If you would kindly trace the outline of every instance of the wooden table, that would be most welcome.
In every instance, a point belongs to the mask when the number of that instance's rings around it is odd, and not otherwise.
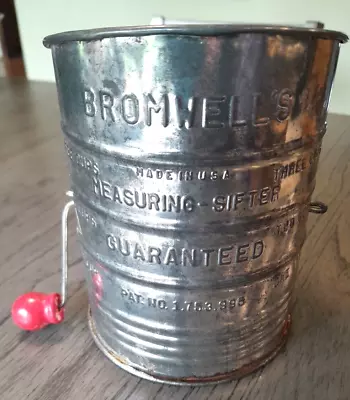
[[[160,399],[193,400],[219,399],[256,400],[349,400],[350,394],[350,117],[330,114],[328,132],[324,140],[314,198],[329,205],[329,211],[323,216],[310,214],[308,227],[309,235],[303,250],[295,295],[291,336],[285,349],[269,365],[248,377],[232,383],[200,388],[178,387],[150,383],[134,377],[111,364],[96,347],[90,335],[87,324],[87,293],[84,285],[82,260],[75,242],[75,223],[70,223],[69,238],[72,245],[70,251],[69,294],[65,323],[34,333],[21,332],[12,322],[9,313],[12,302],[19,295],[27,291],[59,291],[60,273],[60,211],[66,201],[65,192],[69,187],[67,165],[64,153],[55,86],[53,84],[0,80],[0,270],[1,274],[0,289],[0,400],[65,400],[69,399],[88,400]]]

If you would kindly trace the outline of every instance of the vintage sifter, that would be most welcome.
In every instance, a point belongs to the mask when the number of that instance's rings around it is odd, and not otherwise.
[[[326,130],[327,112],[341,44],[349,40],[345,34],[319,27],[217,24],[167,24],[87,30],[60,33],[45,37],[44,44],[52,53],[65,147],[70,167],[70,197],[62,213],[62,277],[60,294],[28,293],[15,300],[12,309],[13,320],[21,329],[34,330],[62,322],[67,299],[67,215],[71,207],[76,213],[78,239],[85,267],[89,304],[88,320],[91,332],[99,348],[114,363],[132,374],[154,381],[183,385],[200,385],[240,378],[272,360],[286,340],[290,322],[290,302],[301,250],[307,234],[306,227],[309,212],[323,213],[328,209],[323,203],[312,201],[322,140]]]

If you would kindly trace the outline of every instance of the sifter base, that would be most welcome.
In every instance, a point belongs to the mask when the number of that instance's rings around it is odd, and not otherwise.
[[[153,375],[142,370],[134,366],[128,364],[123,360],[110,348],[99,334],[98,334],[95,323],[92,317],[90,306],[88,309],[88,320],[90,331],[97,346],[110,361],[127,372],[133,375],[146,380],[159,383],[181,386],[203,386],[217,384],[239,379],[254,372],[274,359],[283,347],[285,345],[290,329],[291,321],[291,317],[289,314],[284,326],[279,345],[270,353],[266,356],[261,358],[250,364],[239,369],[227,373],[204,377],[199,378],[195,377],[173,378],[166,376]]]

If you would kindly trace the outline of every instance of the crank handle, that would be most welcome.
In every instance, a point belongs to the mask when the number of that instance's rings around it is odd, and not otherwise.
[[[51,293],[47,294],[39,292],[32,292],[26,293],[18,297],[12,305],[11,312],[13,322],[21,329],[31,331],[39,330],[50,324],[60,324],[64,319],[64,306],[66,302],[67,296],[68,268],[68,253],[67,226],[68,214],[75,202],[71,199],[65,206],[62,211],[61,220],[61,287],[61,294],[57,293]],[[72,197],[72,192],[67,192],[68,197]]]
[[[13,322],[20,328],[24,330],[33,331],[39,330],[50,324],[58,324],[64,320],[64,308],[60,308],[61,296],[57,293],[48,294],[37,292],[29,292],[18,297],[13,304],[11,312]]]

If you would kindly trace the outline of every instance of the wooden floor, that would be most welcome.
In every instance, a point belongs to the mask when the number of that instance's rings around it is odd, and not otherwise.
[[[70,251],[69,296],[64,324],[35,333],[21,332],[11,321],[9,313],[12,302],[19,295],[27,291],[59,291],[60,273],[60,211],[66,201],[65,192],[69,188],[67,166],[63,150],[63,139],[60,128],[55,86],[51,84],[31,84],[0,79],[0,300],[0,400],[104,400],[149,399],[204,400],[208,399],[267,400],[350,400],[350,117],[330,115],[328,132],[324,141],[314,199],[322,201],[329,205],[329,211],[323,216],[310,214],[308,230],[309,235],[303,250],[294,303],[292,331],[286,348],[269,365],[250,376],[235,382],[202,388],[174,387],[146,382],[132,376],[111,364],[95,346],[87,327],[87,296],[84,284],[81,258],[75,242],[75,222],[70,223]]]

